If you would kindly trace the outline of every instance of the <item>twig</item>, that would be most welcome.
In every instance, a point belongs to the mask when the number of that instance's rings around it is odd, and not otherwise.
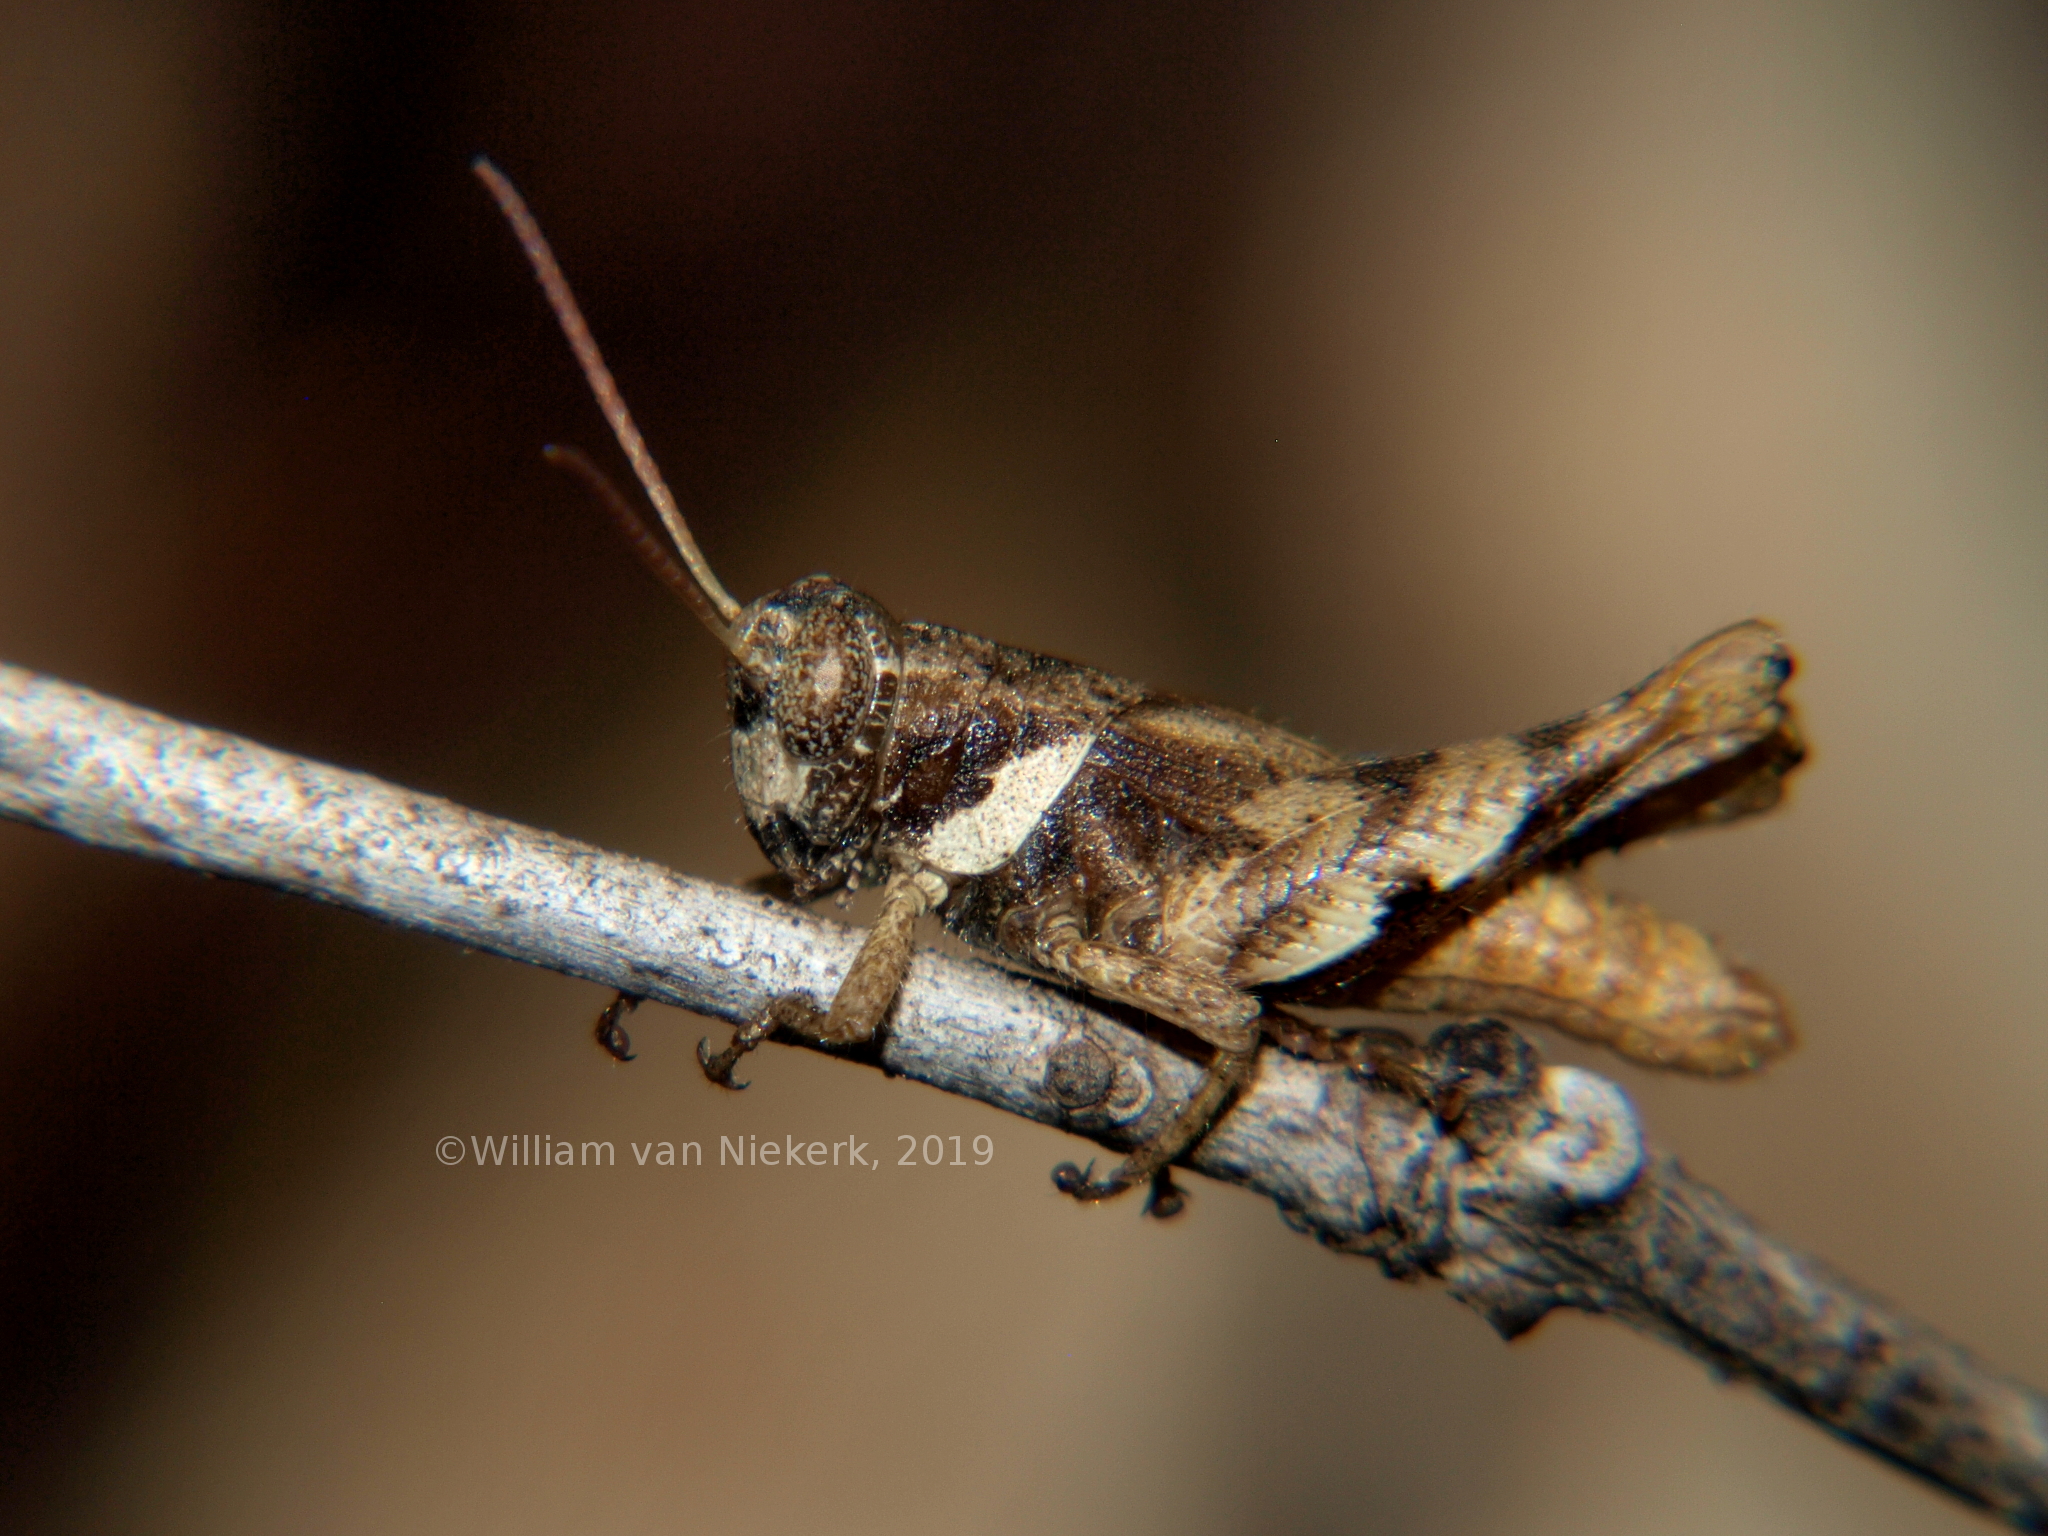
[[[1744,1377],[1834,1431],[2028,1530],[2048,1530],[2048,1398],[1989,1372],[1960,1349],[1755,1227],[1671,1160],[1647,1153],[1634,1112],[1618,1087],[1578,1068],[1538,1066],[1526,1042],[1499,1025],[1441,1029],[1429,1044],[1422,1088],[1397,1093],[1362,1069],[1313,1064],[1268,1050],[1254,1086],[1189,1158],[1194,1169],[1270,1196],[1290,1223],[1337,1250],[1373,1256],[1393,1276],[1435,1275],[1509,1337],[1561,1306],[1608,1314]],[[739,1022],[785,991],[828,997],[857,945],[854,931],[800,911],[145,711],[17,668],[0,666],[0,813],[93,843],[280,888],[718,1018]],[[992,967],[923,952],[883,1037],[856,1055],[874,1065],[1121,1149],[1144,1139],[1196,1084],[1197,1067],[1123,1016]]]

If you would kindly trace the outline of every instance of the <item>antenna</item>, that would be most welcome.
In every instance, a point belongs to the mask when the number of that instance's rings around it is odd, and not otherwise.
[[[668,583],[679,592],[726,649],[737,652],[733,623],[742,608],[716,578],[695,541],[638,430],[540,228],[518,191],[487,157],[479,156],[471,163],[474,172],[494,197],[526,254],[599,405],[690,575],[688,584]],[[589,480],[583,469],[559,452],[550,458]],[[613,509],[637,525],[638,519],[621,500]],[[606,485],[600,473],[592,483]]]
[[[543,460],[582,481],[613,521],[644,565],[660,582],[701,613],[703,597],[696,584],[652,526],[599,466],[577,447],[549,443],[541,449]]]

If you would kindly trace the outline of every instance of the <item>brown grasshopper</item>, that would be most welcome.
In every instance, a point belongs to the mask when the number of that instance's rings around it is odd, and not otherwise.
[[[883,1025],[908,969],[916,920],[937,911],[954,934],[1003,962],[1139,1009],[1209,1047],[1206,1078],[1172,1123],[1101,1180],[1067,1163],[1054,1176],[1065,1193],[1095,1201],[1152,1178],[1162,1212],[1179,1205],[1164,1175],[1250,1078],[1261,1038],[1313,1058],[1367,1063],[1389,1085],[1414,1091],[1415,1047],[1391,1030],[1336,1032],[1281,1012],[1284,1002],[1456,1014],[1494,1013],[1555,1026],[1649,1064],[1714,1075],[1749,1071],[1790,1046],[1787,1009],[1769,984],[1724,958],[1700,932],[1597,889],[1577,868],[1589,856],[1650,835],[1729,820],[1772,807],[1804,753],[1783,689],[1793,663],[1776,630],[1756,620],[1719,631],[1607,705],[1515,735],[1398,758],[1352,760],[1244,714],[1160,694],[1106,673],[929,623],[907,622],[828,575],[811,576],[742,607],[713,576],[644,446],[537,225],[506,178],[481,159],[475,167],[513,225],[597,397],[688,572],[679,569],[623,500],[581,456],[557,455],[592,480],[648,560],[727,649],[732,762],[749,829],[799,900],[880,884],[882,910],[827,1008],[797,994],[777,999],[718,1052],[699,1044],[705,1074],[730,1088],[738,1061],[778,1029],[833,1044],[866,1041]],[[599,1040],[623,1057],[622,997],[599,1022]]]

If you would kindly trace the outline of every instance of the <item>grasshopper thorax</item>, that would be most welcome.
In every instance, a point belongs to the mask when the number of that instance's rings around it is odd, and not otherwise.
[[[878,603],[826,575],[812,576],[749,604],[736,621],[728,683],[734,773],[749,827],[766,854],[804,900],[848,883],[866,865],[881,820],[873,804],[878,773],[893,726],[902,673],[901,636],[896,622]]]

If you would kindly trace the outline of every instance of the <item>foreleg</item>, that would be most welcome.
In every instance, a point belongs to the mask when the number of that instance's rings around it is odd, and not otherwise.
[[[827,1009],[821,1011],[809,997],[793,993],[778,997],[736,1031],[727,1049],[713,1053],[706,1039],[698,1044],[699,1065],[713,1082],[734,1089],[746,1086],[733,1080],[732,1073],[740,1059],[781,1028],[828,1044],[853,1044],[872,1039],[899,992],[912,958],[915,922],[943,900],[947,889],[935,874],[917,872],[896,874],[885,886],[882,910]]]

